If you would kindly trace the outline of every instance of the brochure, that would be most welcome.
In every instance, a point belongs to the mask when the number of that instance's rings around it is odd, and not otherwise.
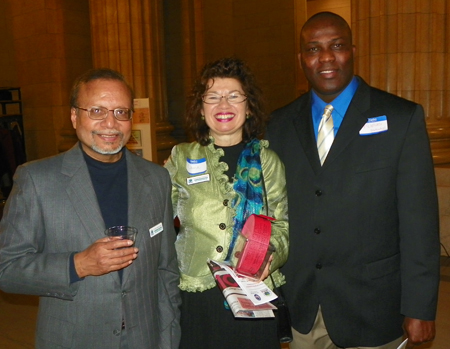
[[[276,295],[262,282],[249,281],[237,276],[230,267],[222,263],[211,260],[208,260],[207,263],[219,288],[222,292],[234,316],[240,318],[263,318],[274,317],[273,310],[277,308],[269,301],[275,299]],[[245,288],[250,288],[250,291],[245,291],[236,280],[243,284]],[[265,303],[260,303],[263,298]],[[250,282],[250,287],[246,284]],[[250,298],[247,292],[250,292]],[[257,304],[254,304],[253,298]],[[252,284],[258,284],[257,286]]]

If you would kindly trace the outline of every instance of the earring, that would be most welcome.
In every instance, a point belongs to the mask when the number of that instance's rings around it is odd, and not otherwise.
[[[202,114],[201,119],[201,120],[205,120],[205,118]]]
[[[250,119],[251,118],[251,114],[247,113],[246,114],[246,119]]]

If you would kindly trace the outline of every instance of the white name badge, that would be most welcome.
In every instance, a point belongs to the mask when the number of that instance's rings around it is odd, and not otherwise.
[[[191,185],[210,181],[210,175],[208,174],[204,174],[206,175],[203,175],[187,178],[187,185]]]
[[[162,223],[158,223],[158,224],[151,228],[149,230],[150,237],[153,237],[157,235],[163,231],[163,227]]]
[[[196,175],[198,174],[205,173],[207,170],[206,158],[198,159],[193,159],[187,158],[186,166],[187,172],[191,175]]]
[[[368,118],[367,122],[362,128],[359,132],[359,134],[363,136],[376,134],[384,132],[386,132],[388,129],[387,117],[385,115],[381,116],[372,118]]]

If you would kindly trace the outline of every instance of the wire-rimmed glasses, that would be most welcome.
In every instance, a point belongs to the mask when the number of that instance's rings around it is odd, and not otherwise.
[[[244,102],[247,98],[247,96],[238,92],[234,92],[223,96],[218,94],[212,93],[208,93],[202,96],[202,99],[204,103],[209,104],[219,104],[221,101],[224,97],[226,101],[231,104],[236,104]]]
[[[133,110],[126,108],[118,108],[111,110],[105,107],[101,107],[93,106],[89,108],[84,108],[75,106],[75,108],[83,110],[87,112],[88,117],[94,120],[102,120],[106,118],[110,110],[113,112],[115,118],[120,121],[128,121],[132,119]]]

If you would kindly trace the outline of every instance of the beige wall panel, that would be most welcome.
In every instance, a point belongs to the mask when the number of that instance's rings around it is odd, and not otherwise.
[[[350,0],[314,0],[307,2],[307,14],[308,18],[314,14],[319,12],[326,11],[330,11],[342,16],[350,25],[351,21],[351,13]]]
[[[10,5],[8,1],[0,1],[0,32],[4,34],[1,41],[0,39],[0,65],[3,69],[0,69],[0,86],[17,86],[17,78],[15,65],[14,60],[14,45],[12,33],[12,28],[11,9]]]
[[[357,51],[357,72],[367,79],[369,83],[408,99],[413,100],[423,105],[431,138],[435,163],[450,162],[450,157],[446,158],[450,152],[435,152],[434,149],[441,149],[446,144],[447,134],[435,130],[449,129],[450,114],[446,98],[449,88],[447,81],[449,77],[448,68],[448,56],[450,36],[450,6],[441,0],[435,1],[431,0],[411,1],[404,0],[394,1],[381,0],[376,2],[365,0],[358,1],[352,0],[352,6],[354,34],[359,42],[368,42]],[[382,47],[386,47],[387,67],[380,64],[379,54],[383,54]],[[363,23],[368,20],[371,24],[369,32],[365,31]],[[371,65],[371,71],[368,77],[365,67]],[[387,71],[385,82],[379,78]]]
[[[73,77],[91,66],[88,7],[87,0],[69,0],[37,1],[27,0],[19,1],[7,0],[10,6],[9,13],[11,20],[9,27],[14,45],[14,67],[17,72],[17,84],[22,90],[24,131],[28,160],[56,154],[59,150],[59,145],[74,132],[68,120],[69,116],[68,98],[70,85]],[[38,140],[35,136],[40,134],[45,134]]]
[[[409,14],[399,14],[397,17],[397,21],[398,39],[397,46],[398,52],[407,53],[416,52],[416,29],[417,31],[416,15],[408,13]]]

